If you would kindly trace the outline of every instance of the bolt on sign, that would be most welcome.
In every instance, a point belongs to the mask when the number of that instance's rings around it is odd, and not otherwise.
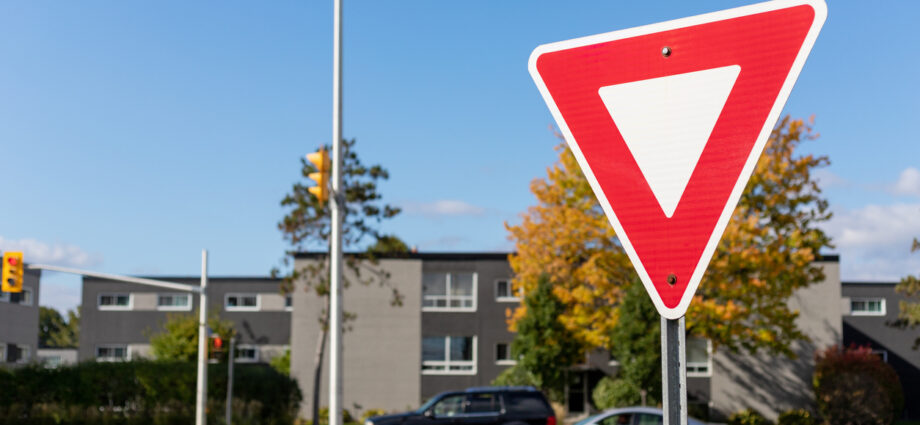
[[[797,78],[828,14],[823,0],[778,0],[744,7],[538,46],[530,56],[529,71],[661,316],[669,319],[683,317]]]

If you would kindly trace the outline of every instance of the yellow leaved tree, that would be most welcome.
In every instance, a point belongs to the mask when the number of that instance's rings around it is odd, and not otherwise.
[[[799,312],[790,310],[786,301],[794,291],[824,279],[822,269],[814,263],[821,249],[830,246],[830,238],[817,226],[831,217],[812,172],[829,163],[828,158],[797,154],[796,150],[802,142],[818,137],[812,130],[813,120],[806,121],[784,117],[775,128],[735,211],[687,314],[690,333],[713,340],[714,345],[754,352],[762,348],[775,353],[792,354],[790,343],[806,338],[793,323]],[[637,279],[634,270],[571,152],[562,144],[558,145],[559,161],[547,169],[547,178],[534,180],[530,185],[538,203],[528,208],[519,225],[505,225],[517,251],[509,260],[515,273],[514,286],[527,292],[534,289],[541,275],[546,274],[555,285],[552,293],[567,306],[559,320],[574,333],[585,348],[611,347],[610,334],[618,319],[617,306],[629,282]],[[527,314],[526,308],[520,306],[509,312],[509,327],[514,330],[516,322]]]

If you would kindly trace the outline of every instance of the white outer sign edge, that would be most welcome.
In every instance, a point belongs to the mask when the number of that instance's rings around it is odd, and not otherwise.
[[[685,314],[746,185],[764,149],[770,134],[782,110],[827,17],[827,9],[824,0],[775,0],[766,2],[653,24],[541,45],[534,50],[529,58],[528,69],[566,141],[580,166],[660,315],[670,320],[677,320]],[[666,307],[651,280],[598,182],[547,88],[536,67],[536,61],[542,54],[697,25],[797,6],[808,5],[813,8],[815,15],[813,22],[782,86],[730,195],[678,305],[673,308]]]

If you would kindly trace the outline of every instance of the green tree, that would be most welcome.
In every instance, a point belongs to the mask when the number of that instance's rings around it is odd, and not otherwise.
[[[72,310],[68,310],[66,321],[58,311],[52,308],[44,307],[39,307],[39,347],[46,348],[74,348],[78,346],[79,338],[79,313]]]
[[[280,356],[273,357],[270,361],[270,366],[280,373],[286,376],[290,376],[290,367],[291,353],[290,349],[286,349],[284,354]]]
[[[901,279],[895,290],[903,295],[908,299],[900,301],[899,306],[899,326],[912,328],[920,324],[920,275],[909,275]],[[915,252],[920,250],[920,240],[914,238],[910,252]],[[916,349],[920,346],[920,337],[915,339],[913,348]]]
[[[343,246],[347,251],[369,245],[364,256],[346,256],[345,263],[360,284],[368,285],[374,282],[387,287],[389,275],[373,266],[377,256],[397,252],[407,252],[406,244],[395,236],[382,233],[378,228],[382,221],[396,216],[401,210],[397,207],[384,203],[378,189],[378,183],[389,178],[389,172],[380,165],[365,166],[360,160],[355,150],[355,139],[342,141],[342,173],[344,208],[342,232]],[[313,164],[302,157],[301,162],[301,180],[294,183],[291,192],[282,199],[281,206],[287,211],[277,226],[291,248],[284,257],[283,264],[288,267],[294,254],[304,251],[305,247],[327,247],[331,231],[330,203],[321,201],[309,192],[308,175],[317,171]],[[303,267],[295,267],[282,276],[283,292],[293,291],[297,282],[303,282],[305,290],[323,299],[324,308],[319,312],[318,319],[321,330],[318,334],[317,350],[314,356],[314,379],[312,403],[313,408],[312,417],[315,424],[319,417],[319,401],[322,367],[326,346],[329,318],[329,259],[328,255],[317,257],[315,261],[303,263]],[[391,305],[398,306],[402,304],[402,295],[392,287]],[[355,318],[354,313],[344,312],[345,322]],[[343,281],[343,288],[349,287],[351,282],[347,279]],[[276,268],[272,273],[275,277],[282,273]],[[323,146],[327,151],[332,152],[331,146]]]
[[[541,276],[535,289],[526,295],[523,302],[529,313],[516,323],[517,331],[511,347],[512,354],[517,356],[518,360],[515,366],[505,371],[497,380],[498,384],[531,384],[537,386],[554,401],[563,402],[567,368],[558,366],[574,364],[583,359],[584,352],[573,334],[559,319],[566,306],[555,296],[555,286],[548,276]]]
[[[830,246],[830,239],[818,226],[831,217],[812,171],[829,163],[828,158],[797,154],[796,150],[802,142],[816,138],[810,123],[785,117],[775,127],[692,302],[687,315],[687,327],[693,334],[710,339],[716,347],[753,352],[763,349],[792,356],[791,343],[807,338],[794,324],[799,312],[789,309],[787,301],[794,291],[824,279],[822,269],[814,263],[821,249]],[[548,169],[547,179],[537,179],[530,185],[538,203],[527,210],[520,225],[506,226],[518,252],[509,259],[515,273],[514,286],[529,291],[536,286],[538,277],[546,272],[557,285],[553,293],[567,306],[559,319],[587,347],[613,347],[609,337],[619,318],[617,310],[627,282],[635,281],[636,275],[573,155],[564,145],[560,145],[559,162]],[[527,315],[527,307],[521,306],[513,314],[511,327]]]
[[[639,404],[642,400],[642,391],[646,393],[645,405],[656,405],[661,399],[661,364],[660,317],[640,281],[633,281],[626,290],[618,310],[619,319],[610,336],[610,341],[615,341],[608,349],[619,364],[619,370],[616,378],[604,377],[592,395],[596,406],[601,409]]]
[[[151,335],[150,340],[152,354],[156,360],[181,361],[193,361],[197,359],[198,347],[198,334],[199,326],[197,313],[178,313],[169,314],[160,331]],[[227,320],[222,320],[214,313],[207,319],[207,325],[212,335],[218,336],[224,341],[229,342],[236,332],[231,321]],[[213,345],[215,340],[208,338],[209,351],[214,350],[219,358],[225,358],[226,343],[219,352]],[[152,331],[148,330],[148,334]]]

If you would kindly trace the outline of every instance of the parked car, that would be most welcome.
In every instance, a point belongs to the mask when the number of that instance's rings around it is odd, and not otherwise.
[[[556,425],[556,419],[553,410],[543,394],[533,387],[481,387],[458,391],[441,393],[432,398],[417,410],[398,414],[378,416],[369,418],[364,425],[535,425]]]
[[[647,407],[628,407],[620,408],[610,409],[577,422],[575,425],[659,425],[663,424],[663,413],[662,409]],[[693,418],[688,418],[688,425],[705,425],[705,423]]]

